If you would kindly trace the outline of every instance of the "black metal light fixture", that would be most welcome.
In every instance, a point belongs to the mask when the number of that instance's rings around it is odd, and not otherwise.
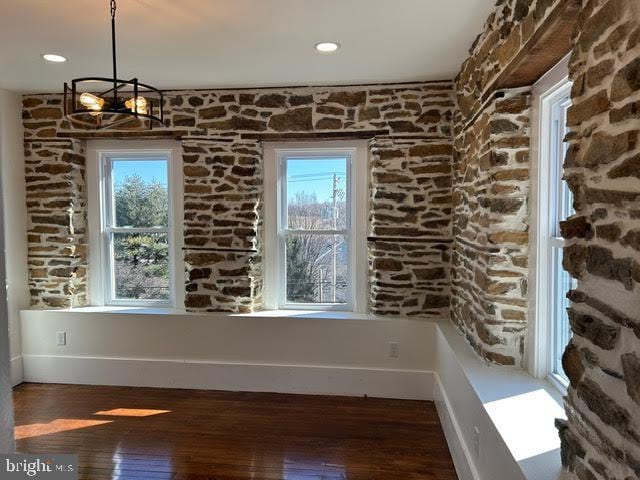
[[[137,78],[126,80],[118,79],[117,74],[116,44],[115,27],[116,1],[110,0],[112,48],[113,77],[84,77],[71,80],[71,86],[64,84],[64,114],[73,124],[96,129],[104,129],[122,125],[134,119],[146,120],[148,128],[153,128],[154,124],[162,125],[164,121],[163,102],[163,93],[159,89],[139,82]],[[144,126],[145,122],[138,122],[139,126]]]

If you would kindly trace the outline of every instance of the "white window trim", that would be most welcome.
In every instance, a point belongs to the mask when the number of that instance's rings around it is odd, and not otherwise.
[[[87,187],[88,209],[89,259],[89,298],[91,306],[144,306],[162,308],[184,308],[184,262],[182,253],[183,247],[183,189],[182,154],[180,145],[177,141],[155,140],[88,140],[87,145]],[[121,300],[109,301],[107,290],[105,271],[108,265],[106,247],[102,237],[104,217],[102,205],[105,191],[105,178],[102,172],[104,156],[124,153],[143,156],[161,153],[169,157],[169,228],[171,245],[169,255],[170,287],[170,300],[166,302],[158,301]]]
[[[357,313],[367,313],[367,256],[366,229],[368,214],[368,143],[364,141],[316,141],[306,142],[264,143],[265,179],[264,183],[265,235],[264,255],[265,261],[265,271],[264,294],[265,308],[269,310],[290,309],[315,310],[342,310]],[[308,305],[282,304],[280,296],[281,292],[280,283],[281,274],[280,267],[283,254],[280,250],[278,238],[278,224],[280,201],[280,181],[279,160],[283,154],[306,154],[318,152],[320,149],[329,153],[342,153],[349,152],[351,157],[350,181],[351,201],[351,230],[349,250],[350,254],[351,288],[352,305]]]
[[[532,144],[531,187],[531,210],[530,225],[532,238],[530,252],[531,280],[534,287],[530,291],[530,317],[533,321],[529,330],[527,367],[530,373],[537,378],[546,379],[556,388],[562,392],[566,391],[567,383],[561,376],[553,374],[553,322],[550,312],[551,308],[552,262],[551,253],[547,243],[552,232],[550,222],[545,220],[551,204],[556,201],[557,192],[551,190],[552,180],[549,167],[556,153],[552,151],[551,137],[553,133],[551,123],[553,103],[565,96],[571,89],[568,73],[569,54],[536,83],[533,88],[532,111]]]

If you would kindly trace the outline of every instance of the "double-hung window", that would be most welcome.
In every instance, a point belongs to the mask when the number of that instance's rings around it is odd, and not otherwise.
[[[270,308],[337,310],[355,310],[357,304],[363,309],[362,300],[358,298],[363,282],[360,273],[362,262],[359,258],[366,250],[361,233],[366,218],[355,219],[362,206],[363,185],[367,174],[358,155],[358,148],[315,145],[308,148],[273,148],[267,155],[267,178],[265,195],[267,242],[267,303]],[[357,172],[362,178],[359,183],[354,177]]]
[[[169,171],[169,160],[165,154],[144,154],[131,152],[103,156],[104,187],[103,218],[103,240],[106,270],[105,292],[107,303],[143,302],[172,304],[171,275]]]
[[[567,312],[569,302],[565,294],[575,286],[575,282],[562,266],[564,241],[560,232],[560,223],[573,214],[573,198],[567,183],[563,178],[564,172],[563,166],[568,146],[564,140],[567,133],[567,111],[571,104],[570,94],[571,84],[566,78],[566,67],[560,64],[560,79],[554,79],[553,72],[534,89],[536,99],[538,148],[535,191],[537,199],[536,206],[536,278],[535,299],[536,321],[536,375],[546,377],[553,383],[562,388],[569,383],[562,366],[562,355],[571,337],[571,329]]]
[[[568,380],[562,366],[562,355],[571,337],[571,329],[567,313],[569,302],[566,296],[567,292],[574,287],[574,281],[562,265],[564,241],[560,232],[560,223],[573,214],[573,201],[572,194],[566,182],[563,178],[563,164],[567,149],[564,139],[567,132],[566,124],[567,118],[567,111],[571,103],[569,92],[564,91],[550,103],[551,110],[550,163],[550,206],[548,214],[549,232],[546,239],[550,262],[549,271],[549,315],[552,325],[550,336],[550,373],[560,379],[565,384]]]
[[[95,150],[95,154],[90,156],[94,162],[89,177],[97,177],[98,191],[90,195],[90,217],[92,268],[91,289],[92,303],[108,305],[152,306],[174,306],[175,302],[174,232],[172,192],[172,150],[168,149],[119,149]]]

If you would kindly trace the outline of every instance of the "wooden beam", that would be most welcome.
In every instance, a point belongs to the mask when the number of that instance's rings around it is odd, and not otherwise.
[[[187,136],[189,132],[186,130],[146,130],[116,131],[98,131],[94,130],[66,132],[58,132],[56,136],[59,138],[82,139],[121,138],[181,138]]]
[[[322,139],[368,139],[380,136],[386,136],[390,134],[389,130],[353,130],[351,131],[312,132],[288,133],[243,133],[240,135],[241,139],[259,140],[268,141],[297,140]]]
[[[502,89],[522,87],[532,85],[571,51],[573,47],[573,37],[576,31],[581,5],[580,0],[567,0],[560,3],[549,15],[542,25],[523,47],[512,62],[504,70],[495,81],[493,87],[487,90],[491,92]]]

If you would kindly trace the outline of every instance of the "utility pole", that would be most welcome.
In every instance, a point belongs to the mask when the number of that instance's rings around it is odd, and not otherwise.
[[[332,275],[333,293],[332,297],[333,303],[336,303],[336,295],[337,273],[336,275],[337,261],[336,235],[334,235],[332,247]],[[333,176],[333,190],[332,194],[333,202],[333,231],[337,230],[337,199],[338,189],[337,187],[338,179],[337,175],[334,171]]]

